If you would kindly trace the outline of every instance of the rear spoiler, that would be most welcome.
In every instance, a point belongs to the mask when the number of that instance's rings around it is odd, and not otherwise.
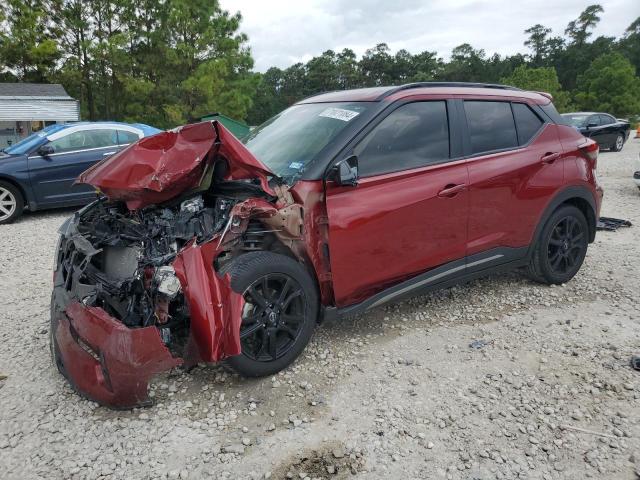
[[[533,92],[539,94],[547,98],[551,101],[553,101],[553,96],[550,94],[546,92]]]

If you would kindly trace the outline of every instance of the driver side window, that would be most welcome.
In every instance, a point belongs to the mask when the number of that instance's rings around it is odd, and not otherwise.
[[[442,101],[429,101],[406,104],[396,109],[374,128],[354,150],[358,158],[359,175],[365,177],[418,168],[423,166],[448,160],[450,155],[448,121],[446,103]]]
[[[52,141],[47,144],[53,148],[54,153],[61,153],[70,152],[87,149],[108,147],[118,145],[116,130],[106,129],[97,129],[93,130],[78,131]]]

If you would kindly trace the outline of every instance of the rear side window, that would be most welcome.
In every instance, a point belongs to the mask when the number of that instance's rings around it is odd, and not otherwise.
[[[139,140],[139,136],[135,133],[127,131],[122,130],[118,130],[117,132],[118,138],[118,144],[121,145],[125,145],[133,143]]]
[[[464,105],[466,114],[470,137],[472,152],[474,154],[517,147],[518,143],[515,125],[510,104],[506,102],[482,101],[465,101]]]
[[[615,123],[615,119],[612,117],[608,115],[599,115],[600,123],[600,125],[607,125]]]
[[[406,104],[396,109],[371,131],[355,149],[354,153],[358,156],[359,174],[364,177],[405,170],[449,160],[449,131],[446,105],[445,101],[432,101]]]
[[[516,103],[512,103],[514,117],[516,122],[519,145],[527,144],[537,133],[541,128],[543,124],[542,120],[532,111],[530,107],[524,104]]]
[[[55,153],[63,153],[89,149],[109,147],[117,144],[116,131],[111,129],[98,129],[94,130],[84,130],[71,133],[56,140],[51,141],[48,145],[52,147]]]

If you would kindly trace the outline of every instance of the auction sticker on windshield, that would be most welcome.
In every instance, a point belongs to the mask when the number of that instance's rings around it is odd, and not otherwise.
[[[344,109],[336,108],[327,108],[318,115],[322,117],[337,119],[342,121],[348,122],[359,115],[359,112]]]

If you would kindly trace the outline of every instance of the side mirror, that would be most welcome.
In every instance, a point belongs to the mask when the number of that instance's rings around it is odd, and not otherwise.
[[[54,153],[54,148],[49,145],[42,145],[38,150],[38,154],[42,156],[42,157],[46,157]]]
[[[590,128],[593,128],[599,126],[597,123],[588,123],[587,126],[588,130]]]
[[[335,165],[333,179],[339,186],[356,186],[358,182],[358,160],[356,155],[352,155],[340,161],[336,166]]]

